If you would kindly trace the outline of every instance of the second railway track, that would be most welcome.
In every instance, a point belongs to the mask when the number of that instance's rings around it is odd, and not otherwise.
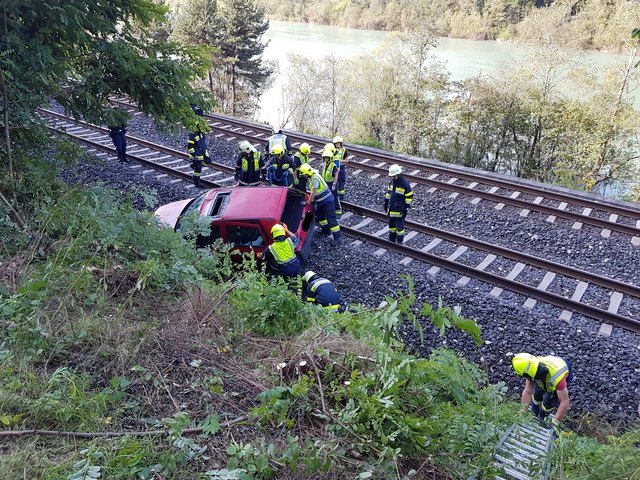
[[[432,269],[444,268],[462,275],[457,284],[464,285],[472,278],[493,285],[492,295],[498,296],[503,288],[526,296],[524,308],[532,308],[537,300],[560,307],[563,311],[560,317],[566,320],[575,312],[601,321],[605,330],[612,324],[634,331],[640,331],[640,319],[618,314],[618,309],[624,296],[638,300],[640,296],[640,287],[617,280],[529,255],[415,222],[407,222],[407,226],[429,242],[420,248],[392,243],[380,237],[385,231],[386,214],[346,202],[344,206],[352,215],[364,218],[350,227],[344,226],[344,232],[360,241],[365,241],[382,249],[402,254],[405,265],[408,259],[415,259],[432,265]],[[144,167],[190,181],[191,175],[186,153],[131,136],[128,141],[136,147],[129,150],[129,157]],[[54,112],[43,110],[42,114],[51,117],[55,123],[50,128],[54,131],[65,132],[87,147],[110,153],[114,152],[106,129],[75,120]],[[215,171],[207,170],[203,179],[209,187],[233,185],[233,168],[227,165],[214,163]],[[582,296],[589,285],[606,291],[610,299],[609,306],[605,309],[582,302]],[[577,281],[577,286],[570,298],[549,292],[548,288],[556,276],[566,277]],[[534,267],[546,271],[544,278],[536,287],[516,280],[525,267]],[[484,270],[497,258],[505,258],[517,262],[505,277]],[[445,257],[433,254],[429,250],[442,241],[451,242],[457,246],[455,253]],[[472,266],[458,261],[468,248],[481,252],[485,256],[480,263]],[[361,227],[377,221],[381,227],[372,233],[368,233]]]
[[[526,216],[532,211],[547,214],[550,222],[560,217],[573,222],[573,229],[579,229],[584,223],[601,229],[601,235],[607,237],[614,231],[631,236],[631,243],[635,246],[640,246],[640,207],[630,206],[584,198],[539,186],[532,186],[518,179],[505,177],[489,176],[453,166],[440,165],[421,159],[351,144],[347,144],[348,149],[357,159],[351,161],[351,167],[356,168],[349,175],[357,175],[363,171],[385,176],[390,164],[396,163],[411,170],[403,175],[413,183],[428,186],[430,192],[437,190],[450,191],[453,198],[462,195],[471,197],[471,203],[477,203],[482,199],[495,202],[495,208],[500,210],[507,204],[521,209],[520,216]],[[242,120],[219,114],[206,114],[210,126],[217,137],[226,136],[230,139],[247,140],[253,143],[263,144],[271,133],[271,127]],[[286,130],[285,132],[295,146],[305,141],[321,152],[322,147],[328,140],[320,137]],[[112,102],[124,108],[136,111],[136,106],[122,100],[112,99]],[[592,214],[597,211],[607,212],[607,219],[598,218]],[[534,197],[531,201],[520,198],[524,193]],[[582,209],[579,213],[567,208],[571,205]],[[555,206],[543,202],[558,202]],[[467,185],[462,185],[459,181],[468,181]],[[508,194],[501,194],[500,190],[508,191]],[[489,187],[483,191],[482,186]]]

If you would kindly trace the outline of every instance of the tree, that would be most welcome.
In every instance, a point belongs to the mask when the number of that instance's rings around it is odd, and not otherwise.
[[[211,47],[212,68],[208,73],[209,87],[216,97],[223,111],[233,114],[250,114],[255,111],[259,97],[269,85],[274,67],[261,59],[266,45],[262,41],[262,36],[268,29],[269,25],[265,17],[264,9],[258,7],[255,0],[190,0],[179,10],[174,26],[174,36],[186,43]]]
[[[18,224],[24,223],[20,216],[15,191],[18,174],[28,167],[29,151],[41,143],[35,135],[45,123],[37,114],[37,109],[56,99],[68,112],[94,123],[106,124],[121,120],[123,114],[109,105],[109,95],[128,95],[146,113],[150,114],[166,125],[181,121],[192,124],[196,120],[189,106],[190,100],[210,105],[210,98],[202,92],[193,89],[189,83],[206,69],[206,60],[201,50],[146,38],[145,28],[155,21],[162,21],[167,10],[149,0],[112,0],[106,3],[81,0],[0,0],[0,94],[2,98],[2,126],[4,133],[0,148],[2,152],[0,164],[8,174],[0,184],[0,202],[11,211]]]

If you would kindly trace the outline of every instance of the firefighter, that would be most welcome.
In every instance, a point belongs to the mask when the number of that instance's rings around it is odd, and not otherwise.
[[[389,240],[393,242],[403,243],[405,234],[404,224],[407,212],[411,206],[413,199],[413,192],[409,183],[402,175],[402,168],[398,165],[394,164],[389,169],[388,177],[391,177],[385,197],[384,206],[388,216],[389,228]]]
[[[336,152],[334,158],[339,168],[339,172],[338,177],[336,190],[340,201],[344,199],[345,195],[346,175],[346,165],[348,162],[348,152],[343,143],[343,139],[340,135],[333,138],[333,143],[336,149]]]
[[[296,185],[298,189],[302,191],[306,191],[306,182],[301,183],[301,180],[299,174],[299,169],[301,165],[309,163],[309,156],[311,152],[311,146],[307,143],[302,143],[299,147],[298,152],[294,154],[293,159],[294,168],[293,172],[294,176],[294,185]]]
[[[294,278],[302,274],[303,271],[301,266],[300,261],[295,252],[295,244],[299,242],[296,236],[289,231],[286,225],[275,223],[270,231],[274,242],[261,254],[258,254],[258,258],[265,258],[267,271],[272,274],[281,276],[285,278]]]
[[[339,174],[339,168],[334,159],[335,149],[326,148],[322,153],[323,166],[322,177],[324,179],[332,193],[334,198],[335,210],[338,220],[342,214],[341,204],[336,191],[336,187]]]
[[[266,168],[260,152],[248,141],[243,141],[239,143],[239,152],[236,159],[235,178],[240,186],[257,186],[262,181],[266,180]]]
[[[192,176],[194,185],[198,188],[203,188],[201,181],[201,176],[203,163],[210,165],[211,163],[207,146],[205,135],[198,124],[193,132],[189,132],[187,149],[193,170]],[[203,110],[193,103],[192,108],[195,114],[201,117],[204,117]]]
[[[294,184],[293,163],[293,159],[285,153],[281,146],[275,145],[270,152],[270,161],[267,167],[267,179],[270,186],[273,185],[289,187]]]
[[[528,410],[530,403],[532,411],[541,422],[545,422],[545,417],[556,410],[551,423],[555,435],[559,437],[560,429],[560,423],[566,414],[570,406],[568,386],[573,379],[573,370],[570,362],[560,357],[554,356],[543,356],[539,357],[526,353],[518,353],[512,359],[512,365],[517,375],[526,378],[526,383],[521,398],[524,411]]]
[[[312,271],[307,271],[303,278],[303,291],[306,301],[318,304],[322,306],[324,310],[333,313],[339,310],[341,302],[341,297],[332,283],[328,280],[321,277]]]
[[[326,235],[333,234],[334,243],[340,243],[341,239],[341,233],[335,211],[335,205],[333,196],[327,184],[319,173],[311,168],[310,164],[303,164],[299,170],[300,175],[307,181],[307,192],[309,192],[309,196],[306,202],[307,205],[314,204],[318,223],[322,227],[322,232]]]
[[[110,126],[108,127],[110,131],[109,134],[112,140],[117,152],[118,160],[121,162],[128,162],[126,154],[126,134],[127,130],[126,128],[126,124],[121,124],[116,126]]]
[[[273,133],[267,140],[265,147],[265,155],[269,157],[273,148],[277,146],[282,148],[285,153],[290,156],[292,152],[291,144],[289,138],[283,133],[281,129],[277,127],[273,127]]]

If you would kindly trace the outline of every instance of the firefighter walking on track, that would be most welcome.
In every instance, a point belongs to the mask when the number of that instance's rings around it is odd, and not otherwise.
[[[389,169],[388,175],[391,179],[386,193],[384,205],[385,210],[388,216],[389,236],[390,241],[399,243],[403,243],[406,232],[404,227],[406,215],[412,204],[413,200],[413,192],[409,182],[402,176],[402,168],[398,165],[394,164]]]
[[[201,126],[196,126],[195,131],[189,132],[187,149],[192,165],[193,171],[192,176],[194,185],[198,188],[202,188],[201,177],[203,163],[210,165],[210,158],[205,136],[200,127]],[[203,110],[193,103],[192,108],[195,114],[201,117],[204,117]]]

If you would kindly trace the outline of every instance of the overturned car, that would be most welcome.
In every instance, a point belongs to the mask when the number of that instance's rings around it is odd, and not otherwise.
[[[300,239],[296,247],[296,252],[302,260],[306,260],[310,253],[314,227],[314,214],[313,207],[305,204],[305,196],[299,192],[285,187],[231,187],[229,188],[216,188],[206,191],[197,197],[171,203],[158,208],[155,213],[162,222],[172,227],[176,231],[181,231],[181,220],[190,215],[197,215],[211,220],[208,233],[197,235],[196,245],[200,248],[210,247],[218,238],[232,246],[234,251],[242,253],[263,252],[271,242],[270,233],[272,226],[276,223],[283,223]]]

